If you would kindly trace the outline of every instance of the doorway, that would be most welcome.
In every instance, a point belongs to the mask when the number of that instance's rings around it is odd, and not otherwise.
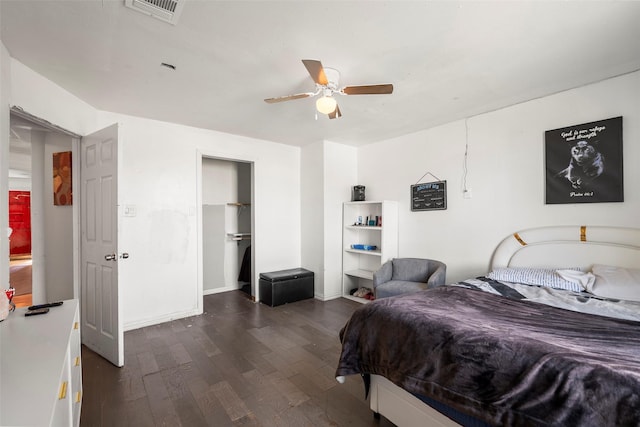
[[[53,206],[53,187],[54,183],[52,158],[55,152],[72,152],[74,143],[72,136],[28,119],[12,110],[10,116],[9,160],[8,183],[10,236],[10,267],[9,284],[17,290],[14,301],[18,307],[73,298],[74,294],[74,231],[72,206]]]
[[[202,281],[203,295],[241,289],[249,298],[254,298],[252,279],[253,265],[252,259],[253,219],[252,199],[253,191],[253,163],[219,158],[203,157],[201,161],[201,183],[202,251]]]

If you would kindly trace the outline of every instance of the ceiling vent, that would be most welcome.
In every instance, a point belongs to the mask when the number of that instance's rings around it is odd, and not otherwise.
[[[186,0],[125,0],[125,6],[150,16],[175,25],[182,11],[185,1]]]

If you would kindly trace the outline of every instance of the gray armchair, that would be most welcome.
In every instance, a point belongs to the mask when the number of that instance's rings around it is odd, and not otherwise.
[[[373,283],[374,293],[376,298],[383,298],[402,294],[415,292],[444,285],[446,278],[446,265],[439,261],[427,259],[411,258],[394,258],[384,263],[373,275]]]

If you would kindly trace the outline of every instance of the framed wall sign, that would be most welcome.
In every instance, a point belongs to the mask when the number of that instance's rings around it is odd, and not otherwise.
[[[419,183],[411,186],[411,211],[443,210],[447,208],[446,181],[435,181],[437,182]]]
[[[545,191],[546,204],[588,203],[603,202],[620,202],[624,201],[623,192],[622,116],[609,119],[545,131],[546,186]]]

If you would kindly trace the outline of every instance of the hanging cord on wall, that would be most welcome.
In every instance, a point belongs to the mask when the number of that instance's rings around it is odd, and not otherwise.
[[[420,177],[418,181],[416,181],[416,184],[420,183],[421,180],[427,175],[429,175],[436,179],[438,181],[443,181],[430,172],[426,172],[423,176]]]
[[[468,159],[468,119],[465,118],[465,149],[463,161],[463,176],[462,183],[463,187],[462,189],[464,194],[468,193],[469,189],[467,187],[468,163],[467,165]]]

